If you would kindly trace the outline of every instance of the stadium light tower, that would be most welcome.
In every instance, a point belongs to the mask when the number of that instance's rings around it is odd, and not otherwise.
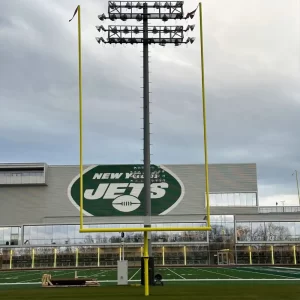
[[[149,20],[154,20],[161,21],[165,23],[171,20],[185,20],[189,18],[193,18],[197,8],[184,16],[183,7],[184,1],[178,1],[108,1],[108,17],[104,14],[97,16],[102,21],[109,20],[113,22],[119,20],[125,22],[129,20],[134,20],[143,24],[141,26],[137,25],[110,25],[106,28],[103,26],[96,26],[97,30],[107,35],[107,37],[96,37],[97,43],[112,44],[110,45],[121,44],[134,45],[139,44],[143,44],[143,113],[144,161],[143,171],[144,175],[144,184],[145,214],[144,227],[151,227],[151,194],[150,187],[151,183],[150,154],[150,134],[149,101],[149,45],[156,44],[163,46],[170,44],[177,46],[194,42],[195,38],[188,37],[185,41],[184,38],[185,33],[194,29],[195,25],[189,25],[185,28],[182,26],[149,26]],[[152,256],[152,248],[148,232],[144,232],[144,242],[147,241],[147,252],[144,252],[144,256]]]

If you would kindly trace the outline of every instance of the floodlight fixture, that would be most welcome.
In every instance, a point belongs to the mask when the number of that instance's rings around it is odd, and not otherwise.
[[[130,43],[133,44],[137,44],[138,43],[136,38],[132,38],[131,40],[130,38]]]
[[[127,9],[131,9],[132,7],[131,3],[129,2],[127,2],[125,6]]]
[[[160,9],[160,3],[156,2],[155,2],[153,6],[154,8],[159,9]]]
[[[104,38],[100,37],[102,38],[96,37],[97,42],[100,44],[102,41],[102,43],[106,43],[108,42],[104,40]]]
[[[165,13],[162,18],[162,21],[167,22],[168,20],[168,18]]]
[[[167,9],[170,9],[171,8],[171,4],[167,2],[166,2],[163,7]]]
[[[188,38],[186,42],[187,43],[189,43],[189,41],[192,45],[195,40],[195,38],[191,37],[193,38],[189,37]]]
[[[166,40],[164,39],[163,38],[159,44],[160,45],[164,47],[166,44]]]
[[[141,9],[143,8],[143,6],[139,1],[136,5],[136,8]]]
[[[107,29],[105,27],[101,25],[102,26],[96,26],[96,29],[100,32],[102,31],[100,30],[107,31]]]
[[[98,16],[98,18],[102,21],[106,20],[106,17],[104,13],[103,14]]]
[[[185,31],[191,30],[192,32],[194,30],[195,26],[196,25],[188,25]]]
[[[117,18],[116,14],[110,14],[109,18],[111,21],[115,21]]]
[[[136,19],[139,23],[141,20],[142,22],[143,18],[141,14],[137,14]]]
[[[129,30],[127,26],[123,29],[123,33],[125,34],[129,34],[130,31]]]
[[[113,34],[117,34],[118,32],[118,30],[116,26],[114,26],[111,30],[111,31]]]
[[[109,2],[109,8],[116,9],[117,8],[117,4],[114,2]]]

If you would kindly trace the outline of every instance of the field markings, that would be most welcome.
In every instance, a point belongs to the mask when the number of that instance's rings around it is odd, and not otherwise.
[[[230,278],[240,279],[240,277],[233,276],[217,272],[211,271],[205,269],[201,269],[199,270],[204,271],[210,273],[215,274],[219,276],[222,275],[222,276],[226,276]]]
[[[34,281],[38,280],[36,277],[28,280],[18,281],[21,283],[25,283]],[[62,275],[66,275],[71,273],[71,271],[67,271],[62,273],[61,272],[60,277]],[[39,280],[43,279],[42,278],[42,277],[41,275]]]
[[[258,271],[254,271],[250,270],[240,269],[240,271],[248,272],[253,273],[264,275],[272,276],[276,278],[277,277],[279,277],[291,279],[295,279],[295,277],[284,276],[282,275],[275,274],[271,274],[259,271],[258,273]],[[257,268],[256,270],[258,270]]]
[[[187,279],[174,271],[168,268],[166,269],[168,270],[177,276],[181,278],[186,280]]]
[[[270,272],[280,272],[289,274],[293,274],[300,275],[300,269],[295,268],[283,267],[269,267],[265,269],[272,271]]]
[[[138,273],[141,269],[142,268],[138,269],[130,278],[129,281],[131,281]]]
[[[26,272],[28,271],[19,271],[15,272],[4,272],[4,274],[1,272],[0,274],[3,276],[0,276],[0,281],[3,282],[3,280],[10,280],[15,278],[16,279],[20,279],[33,276],[36,276],[41,273],[38,271],[32,271],[29,273]],[[25,272],[22,274],[20,273]]]
[[[81,275],[77,277],[79,278],[81,278],[94,277],[99,281],[104,278],[100,278],[102,277],[109,277],[113,276],[116,271],[115,269],[111,269],[97,270],[88,269],[84,270],[76,270],[80,272],[85,275]]]

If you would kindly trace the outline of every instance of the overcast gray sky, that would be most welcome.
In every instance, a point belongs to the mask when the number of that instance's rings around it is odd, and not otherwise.
[[[142,69],[141,46],[103,46],[96,43],[95,36],[99,36],[94,25],[102,25],[97,16],[102,13],[107,13],[107,1],[51,0],[1,0],[0,21],[0,104],[1,162],[30,162],[41,161],[51,164],[77,164],[79,154],[78,137],[78,79],[77,18],[69,23],[77,4],[81,4],[82,16],[82,47],[84,118],[84,163],[141,163],[143,158],[142,147]],[[257,162],[260,199],[261,204],[274,205],[276,201],[285,200],[285,205],[297,204],[297,193],[296,182],[292,174],[295,169],[300,170],[300,142],[298,129],[300,106],[300,0],[280,0],[229,0],[225,1],[203,0],[203,11],[205,71],[209,163]],[[193,45],[178,47],[151,46],[150,79],[151,83],[152,163],[204,163],[202,121],[199,28],[198,13],[193,20],[176,22],[186,24],[196,24],[197,28],[193,33],[197,40]],[[185,4],[185,12],[193,10],[197,5],[196,1],[187,0]],[[106,21],[103,26],[113,23]]]

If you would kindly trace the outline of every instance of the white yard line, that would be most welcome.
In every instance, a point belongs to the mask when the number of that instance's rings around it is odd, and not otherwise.
[[[105,273],[109,272],[110,271],[116,271],[113,269],[107,269],[105,270],[101,270],[99,271],[93,270],[91,274],[83,276],[78,276],[79,278],[83,277],[81,278],[86,277],[84,278],[89,277],[90,277],[94,276],[98,278],[98,276],[100,276],[101,274],[101,276]],[[91,271],[90,269],[86,269],[85,274]]]
[[[166,269],[168,270],[174,274],[179,277],[181,277],[181,278],[186,280],[187,279],[177,273],[168,268]]]
[[[141,269],[142,268],[138,269],[138,272],[137,270],[129,280],[130,281],[134,278]]]
[[[202,269],[199,270],[214,274],[219,275],[226,276],[231,278],[240,279],[240,277],[230,276],[232,275],[223,274],[218,272],[210,271]]]

